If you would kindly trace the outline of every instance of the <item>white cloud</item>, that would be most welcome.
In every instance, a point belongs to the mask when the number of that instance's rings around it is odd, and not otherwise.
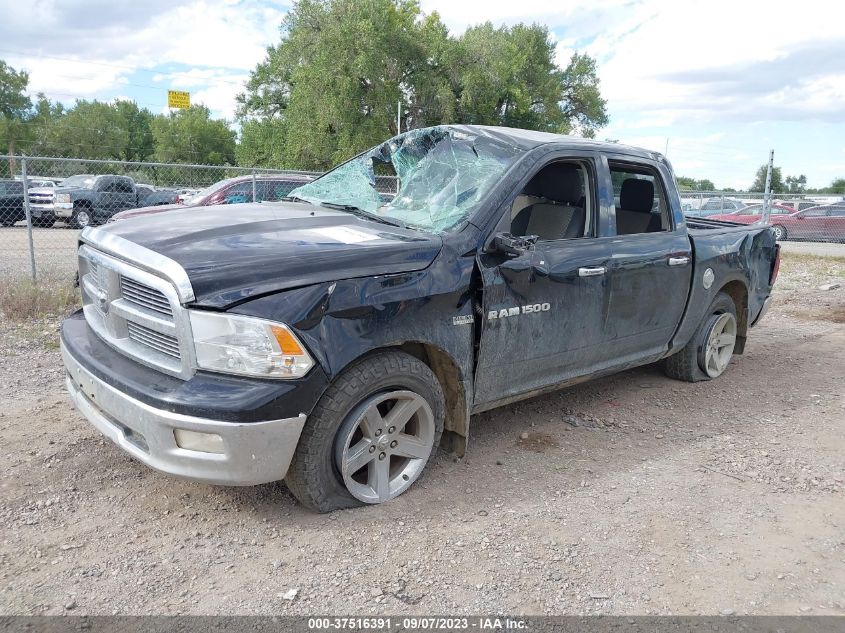
[[[186,88],[196,88],[216,112],[231,116],[234,108],[234,96],[241,90],[247,72],[265,57],[267,46],[278,41],[284,10],[254,0],[215,2],[204,0],[155,0],[129,5],[101,0],[94,0],[83,6],[51,0],[32,3],[13,3],[3,8],[4,18],[0,25],[0,55],[11,64],[30,71],[30,89],[67,102],[80,98],[95,98],[120,86],[130,85],[143,89],[165,89],[176,83]],[[174,64],[195,66],[191,71],[149,73],[144,71]]]

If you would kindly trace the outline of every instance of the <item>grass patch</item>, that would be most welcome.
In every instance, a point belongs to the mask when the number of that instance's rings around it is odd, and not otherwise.
[[[65,275],[56,275],[46,274],[39,277],[34,281],[28,277],[6,277],[0,280],[0,312],[7,319],[18,323],[46,317],[62,317],[80,306],[80,296],[79,289],[74,287],[72,278]]]
[[[803,253],[787,253],[781,252],[781,260],[780,273],[775,287],[784,290],[794,290],[809,289],[827,283],[845,281],[845,257],[834,256],[830,257]]]

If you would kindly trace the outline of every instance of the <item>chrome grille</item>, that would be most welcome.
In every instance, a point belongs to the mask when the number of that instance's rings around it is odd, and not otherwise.
[[[140,324],[128,321],[126,325],[130,339],[154,349],[162,353],[177,359],[181,357],[180,353],[179,342],[175,337],[157,332]]]
[[[122,295],[126,300],[139,306],[167,316],[172,317],[172,308],[168,299],[163,293],[142,283],[121,275],[120,282]]]
[[[86,244],[79,248],[79,269],[84,313],[90,328],[105,342],[121,353],[142,363],[183,379],[189,378],[194,374],[193,348],[188,311],[182,307],[176,286],[149,270],[144,270],[118,258],[104,253]]]

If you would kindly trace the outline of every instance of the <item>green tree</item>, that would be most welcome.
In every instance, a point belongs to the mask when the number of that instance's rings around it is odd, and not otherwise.
[[[845,194],[845,178],[838,178],[833,180],[830,186],[826,190],[826,192],[837,194]]]
[[[786,192],[793,194],[798,194],[806,192],[807,179],[806,175],[803,174],[797,177],[793,176],[787,176],[785,180]]]
[[[679,189],[689,191],[716,191],[717,189],[713,182],[708,179],[697,180],[691,177],[680,176],[676,177]]]
[[[285,164],[285,137],[286,127],[280,118],[267,118],[263,119],[253,119],[244,121],[241,127],[239,143],[236,148],[237,164],[247,166],[262,166],[271,167]]]
[[[21,151],[33,156],[54,156],[59,155],[59,149],[56,142],[56,124],[65,113],[64,106],[59,102],[51,102],[43,93],[39,93],[32,111],[26,120],[27,133],[22,140]]]
[[[757,170],[754,181],[749,191],[754,192],[764,192],[768,168],[768,165],[764,164]],[[787,189],[782,176],[782,172],[780,167],[773,167],[771,182],[771,191],[774,193],[785,193]]]
[[[25,124],[32,104],[26,93],[29,80],[28,73],[22,70],[17,71],[0,59],[0,140],[8,150],[10,175],[14,175],[16,171],[16,165],[13,157],[16,151],[16,144],[19,139],[24,139],[26,132]]]
[[[554,65],[554,46],[545,27],[520,25],[497,29],[488,23],[470,29],[458,38],[452,38],[436,13],[423,16],[417,0],[300,0],[293,5],[283,24],[281,42],[269,48],[267,57],[252,73],[244,94],[239,96],[239,116],[244,127],[241,156],[273,157],[286,166],[324,169],[396,133],[397,102],[401,102],[402,130],[448,122],[508,125],[562,132],[574,131],[587,135],[608,121],[596,84],[595,63],[587,56],[574,54],[565,70]],[[246,122],[275,120],[274,128],[285,141],[280,151],[264,146],[278,142],[246,131]]]
[[[145,161],[153,155],[155,149],[152,128],[153,114],[146,108],[141,109],[134,101],[120,101],[116,102],[114,106],[127,132],[127,143],[122,152],[122,159],[128,161]]]
[[[194,105],[189,108],[168,114],[156,116],[151,123],[152,134],[155,146],[153,157],[160,162],[171,162],[205,164],[235,164],[236,133],[228,127],[226,121],[211,119],[209,109],[202,105]]]
[[[56,121],[54,128],[54,142],[61,155],[87,159],[122,159],[129,144],[129,133],[124,119],[113,104],[97,101],[80,100],[63,116]]]

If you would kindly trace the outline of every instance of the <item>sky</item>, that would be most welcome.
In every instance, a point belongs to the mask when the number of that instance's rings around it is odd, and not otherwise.
[[[555,41],[558,65],[565,66],[573,51],[586,52],[597,60],[601,94],[607,99],[610,123],[595,136],[666,152],[678,175],[706,178],[721,187],[747,188],[772,149],[784,176],[806,174],[810,187],[822,187],[845,174],[845,6],[831,0],[805,0],[797,4],[771,0],[576,0],[555,3],[545,0],[420,0],[424,13],[438,12],[453,35],[488,19],[498,26],[523,22],[546,24]],[[108,100],[126,97],[155,112],[165,112],[167,89],[190,91],[192,103],[205,103],[215,115],[233,119],[236,96],[253,68],[266,56],[266,47],[280,40],[279,26],[291,3],[260,0],[146,0],[137,3],[108,0],[0,0],[0,59],[30,72],[30,90],[71,105],[76,98]]]

